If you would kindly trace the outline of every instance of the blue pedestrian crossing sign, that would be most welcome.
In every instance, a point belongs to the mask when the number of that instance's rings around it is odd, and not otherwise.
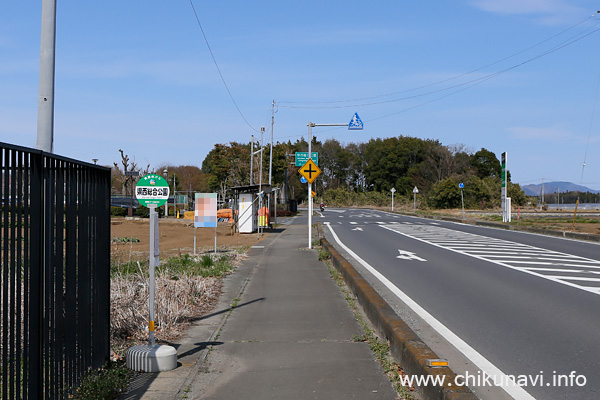
[[[348,129],[351,130],[363,130],[363,123],[357,113],[355,113],[350,122],[348,126]]]

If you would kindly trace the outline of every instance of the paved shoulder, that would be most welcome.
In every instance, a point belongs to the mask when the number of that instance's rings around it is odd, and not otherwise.
[[[360,333],[360,329],[343,297],[323,264],[317,258],[316,250],[306,250],[306,224],[291,224],[254,257],[259,257],[235,309],[224,324],[206,360],[202,374],[198,374],[186,391],[186,398],[203,399],[286,399],[343,399],[352,398],[394,399],[396,395],[389,381],[374,358],[367,344],[352,342],[352,336]]]

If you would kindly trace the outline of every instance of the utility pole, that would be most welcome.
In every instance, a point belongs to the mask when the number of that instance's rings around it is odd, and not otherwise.
[[[56,0],[42,0],[41,42],[40,51],[39,95],[38,102],[37,140],[36,148],[43,151],[53,153],[54,104],[55,59],[56,16]]]
[[[261,132],[260,151],[260,161],[259,180],[259,192],[262,191],[262,180],[263,152],[263,137],[265,129],[264,127],[261,127]]]
[[[265,129],[265,127],[261,127],[261,131],[260,152],[260,158],[259,185],[259,216],[261,212],[265,212],[261,209],[263,209],[263,203],[262,182],[263,159],[263,137]],[[261,228],[260,219],[259,217],[259,222],[258,231],[259,235],[257,236],[260,237],[261,232]]]
[[[168,197],[167,200],[165,203],[165,213],[164,217],[167,218],[168,216]],[[167,183],[167,187],[168,185],[168,170],[166,167],[163,172],[164,172],[165,176],[165,179]]]
[[[272,183],[272,164],[273,144],[273,137],[274,117],[274,99],[272,102],[272,109],[271,130],[271,135],[270,150],[269,171],[269,185],[273,184]]]
[[[176,180],[175,173],[173,173],[173,191],[174,205],[173,209],[174,213],[174,217],[178,218],[177,217],[177,205],[176,190],[175,185],[176,183],[175,178]]]
[[[541,200],[542,206],[543,208],[544,200],[544,178],[542,178],[542,183],[541,196]]]
[[[272,102],[272,108],[271,131],[270,151],[269,164],[269,185],[272,191],[272,169],[273,147],[273,138],[274,116],[274,99]],[[272,211],[272,205],[271,203],[272,197],[269,193],[268,198],[269,219],[270,219],[270,215]],[[275,207],[274,214],[276,222],[277,219],[277,207]],[[277,194],[275,192],[275,197]]]
[[[252,185],[253,183],[253,167],[254,149],[254,137],[252,134],[251,139],[251,151],[250,170],[250,180],[249,184]]]

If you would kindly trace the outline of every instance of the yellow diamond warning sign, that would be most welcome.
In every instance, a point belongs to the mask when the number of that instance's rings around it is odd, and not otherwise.
[[[318,177],[321,172],[321,171],[318,166],[314,163],[312,159],[309,159],[300,169],[299,171],[301,175],[305,177],[308,182],[312,184],[313,181]]]

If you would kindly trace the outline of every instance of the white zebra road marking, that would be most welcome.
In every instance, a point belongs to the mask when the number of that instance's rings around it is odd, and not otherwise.
[[[388,224],[390,225],[379,225],[383,228],[413,239],[444,249],[496,264],[579,289],[596,294],[600,294],[600,287],[598,278],[594,277],[595,269],[600,269],[600,261],[569,254],[500,239],[491,238],[475,234],[457,231],[437,226],[419,225]],[[573,276],[565,275],[566,268]]]

